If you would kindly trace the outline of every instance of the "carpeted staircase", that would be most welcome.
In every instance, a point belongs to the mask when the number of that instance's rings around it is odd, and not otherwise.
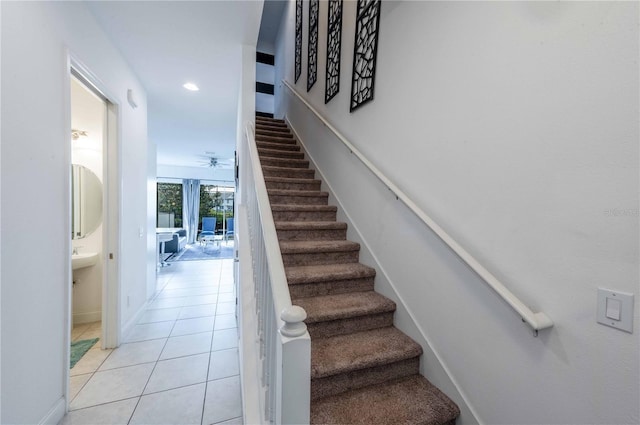
[[[359,263],[359,244],[346,240],[347,224],[336,221],[337,207],[328,205],[328,193],[320,191],[321,185],[283,120],[256,117],[256,140],[293,303],[304,308],[308,316],[306,322],[311,338],[311,424],[454,424],[459,412],[458,407],[444,394],[418,373],[422,347],[393,326],[395,302],[373,291],[376,270]]]

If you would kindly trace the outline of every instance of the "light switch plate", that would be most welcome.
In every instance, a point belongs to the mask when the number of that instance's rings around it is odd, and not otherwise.
[[[633,294],[610,290],[603,288],[598,288],[597,311],[597,322],[605,325],[631,333],[633,332],[633,316],[634,296]],[[619,307],[620,321],[607,317],[607,306],[609,303],[609,316],[613,316],[611,309],[612,304]]]

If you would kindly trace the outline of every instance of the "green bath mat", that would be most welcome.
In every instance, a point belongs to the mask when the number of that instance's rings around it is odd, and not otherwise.
[[[82,340],[76,341],[71,343],[70,368],[73,368],[75,365],[84,355],[100,338],[93,338],[95,339]]]

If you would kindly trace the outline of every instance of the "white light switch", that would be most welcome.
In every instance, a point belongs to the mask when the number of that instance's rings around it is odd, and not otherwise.
[[[608,297],[606,300],[606,316],[607,318],[619,321],[621,314],[621,301],[616,299],[610,298]]]
[[[634,295],[629,293],[625,293],[602,288],[598,288],[597,313],[597,322],[605,325],[631,333],[633,332],[633,315]]]

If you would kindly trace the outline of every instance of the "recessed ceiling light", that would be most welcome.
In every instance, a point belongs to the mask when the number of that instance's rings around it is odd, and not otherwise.
[[[199,87],[193,83],[189,82],[188,82],[183,85],[183,87],[186,89],[192,91],[199,91]]]

